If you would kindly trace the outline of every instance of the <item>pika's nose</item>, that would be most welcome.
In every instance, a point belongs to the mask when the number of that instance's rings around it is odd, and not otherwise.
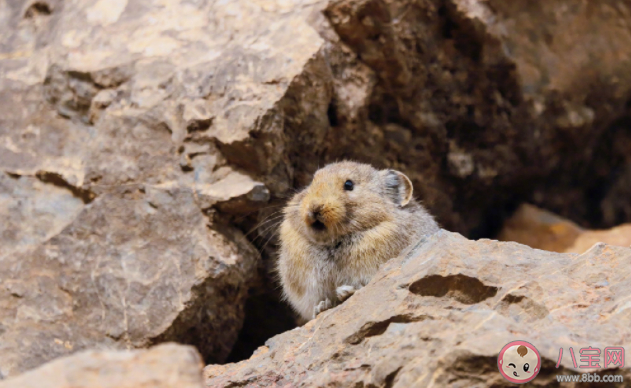
[[[322,231],[326,229],[323,217],[322,216],[322,212],[324,208],[322,204],[311,205],[306,217],[308,218],[307,223],[313,230],[318,231]]]
[[[308,213],[309,220],[313,222],[318,221],[321,215],[322,207],[322,205],[312,205],[310,210]]]

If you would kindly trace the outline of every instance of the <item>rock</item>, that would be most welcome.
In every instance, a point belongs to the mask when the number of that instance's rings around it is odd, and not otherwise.
[[[498,240],[503,241],[514,241],[538,249],[542,249],[555,252],[565,252],[576,240],[585,231],[574,223],[550,212],[528,204],[522,204],[515,212],[512,217],[505,221],[503,228],[498,236]]]
[[[270,198],[270,193],[266,186],[260,182],[256,182],[246,175],[235,171],[229,171],[222,179],[212,184],[197,184],[197,192],[203,207],[208,208],[215,205],[218,210],[229,214],[244,215],[257,211],[260,207],[268,202]]]
[[[385,264],[369,284],[341,305],[323,313],[304,326],[272,338],[248,360],[234,364],[206,366],[205,373],[207,387],[241,386],[246,387],[272,386],[313,387],[364,386],[387,387],[434,386],[470,387],[508,387],[513,385],[502,378],[497,369],[497,355],[504,345],[515,340],[528,341],[537,348],[542,358],[541,371],[532,383],[535,387],[556,384],[556,374],[594,373],[622,375],[626,382],[631,376],[631,367],[603,369],[604,361],[601,353],[599,370],[574,368],[569,352],[570,346],[576,352],[589,346],[601,349],[611,346],[623,346],[627,352],[631,349],[629,330],[631,285],[627,280],[631,274],[631,249],[599,244],[582,255],[545,252],[514,243],[505,243],[489,240],[470,241],[457,234],[443,230],[422,240],[400,257]],[[557,370],[559,348],[564,348],[564,356]],[[576,354],[579,366],[585,364]]]
[[[56,360],[19,376],[5,381],[0,381],[0,388],[177,388],[201,388],[203,384],[201,369],[203,365],[200,355],[193,347],[170,344],[164,344],[148,350],[120,351],[86,351]]]
[[[65,188],[45,183],[34,177],[22,177],[14,175],[0,174],[0,217],[3,221],[0,225],[0,243],[2,247],[1,259],[13,252],[26,249],[53,237],[62,231],[85,207],[84,201],[74,196]]]
[[[625,224],[606,230],[596,230],[586,231],[580,235],[578,237],[574,242],[573,245],[566,249],[565,252],[583,253],[595,244],[600,243],[604,243],[618,246],[631,247],[631,224]]]
[[[54,236],[19,252],[4,256],[0,262],[0,369],[4,375],[11,375],[37,366],[51,359],[87,348],[114,348],[145,347],[153,343],[171,340],[194,344],[210,358],[221,359],[227,357],[239,331],[243,318],[242,308],[238,308],[247,294],[247,284],[255,265],[257,255],[237,229],[214,227],[209,231],[210,220],[200,211],[192,191],[176,186],[131,185],[101,195],[79,212],[70,224]]]
[[[583,253],[595,244],[600,242],[612,245],[627,247],[631,247],[631,224],[622,225],[606,230],[585,230],[571,221],[558,216],[552,213],[528,204],[522,204],[511,218],[506,221],[504,226],[497,239],[503,241],[514,241],[538,249],[542,249],[556,252]]]

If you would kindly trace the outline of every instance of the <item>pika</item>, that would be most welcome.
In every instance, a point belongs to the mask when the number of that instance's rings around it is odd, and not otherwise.
[[[378,170],[369,165],[346,161],[327,165],[316,172],[310,185],[294,196],[283,210],[284,217],[280,227],[280,252],[277,268],[285,298],[305,321],[314,318],[321,312],[342,302],[370,281],[382,263],[400,254],[415,238],[438,231],[439,227],[433,217],[412,197],[413,189],[410,179],[401,172],[389,169]]]

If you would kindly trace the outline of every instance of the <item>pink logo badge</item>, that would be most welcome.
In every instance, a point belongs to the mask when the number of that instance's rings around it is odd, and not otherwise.
[[[537,349],[530,343],[523,341],[513,341],[503,347],[498,356],[498,368],[502,376],[507,380],[513,383],[522,384],[530,381],[534,379],[540,371],[541,363],[541,358]]]

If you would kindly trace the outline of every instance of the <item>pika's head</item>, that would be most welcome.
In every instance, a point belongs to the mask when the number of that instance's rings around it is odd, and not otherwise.
[[[328,165],[316,172],[310,185],[292,198],[285,210],[286,220],[301,234],[314,243],[325,245],[335,243],[340,237],[370,229],[385,221],[395,218],[394,211],[407,205],[411,201],[413,189],[409,178],[402,173],[394,170],[377,170],[369,165],[346,161]]]

